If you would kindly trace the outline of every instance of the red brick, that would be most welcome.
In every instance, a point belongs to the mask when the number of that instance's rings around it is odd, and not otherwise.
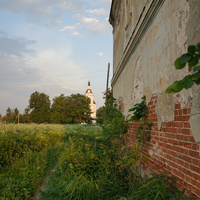
[[[192,144],[192,149],[195,150],[199,150],[199,145],[197,144]]]
[[[195,173],[191,173],[193,174],[191,175],[195,180],[199,180],[200,182],[200,174],[198,173],[199,174]]]
[[[166,132],[168,132],[168,128],[166,127],[162,127],[161,131]]]
[[[190,165],[190,169],[195,172],[199,173],[200,171],[200,166]]]
[[[187,142],[179,142],[180,145],[186,148],[191,149],[192,149],[192,144]]]
[[[184,161],[180,159],[176,159],[178,160],[176,161],[179,165],[184,166]]]
[[[179,155],[180,154],[174,151],[171,151],[171,155],[175,157],[178,157]]]
[[[187,114],[190,114],[191,112],[191,108],[188,108],[187,110]]]
[[[184,136],[182,135],[177,134],[176,137],[177,140],[183,140],[184,138]]]
[[[197,187],[198,188],[200,188],[200,182],[193,179],[191,179],[191,184]]]
[[[189,155],[192,157],[200,159],[200,156],[198,151],[190,150],[189,151]]]
[[[172,125],[172,127],[183,127],[183,122],[174,122]]]
[[[175,110],[174,113],[175,116],[178,116],[179,114],[179,110]]]
[[[185,163],[184,167],[190,169],[190,165],[192,164],[186,162]]]
[[[148,117],[153,118],[157,118],[157,114],[150,114],[150,116]]]
[[[183,110],[183,114],[188,114],[188,112],[187,108],[184,108]]]
[[[184,148],[177,146],[175,147],[177,148],[175,148],[177,152],[179,152],[183,154],[188,155],[188,150]]]
[[[177,187],[181,190],[185,189],[184,188],[184,186],[182,184],[176,183]]]
[[[173,133],[167,132],[169,133],[165,133],[165,136],[168,138],[176,138],[176,135]],[[168,129],[170,129],[169,127]]]
[[[200,159],[193,158],[192,161],[193,164],[199,166],[200,166]]]
[[[194,193],[196,196],[194,197],[199,197],[200,199],[200,189],[196,189],[194,192]]]
[[[173,128],[168,128],[168,132],[173,133],[177,133],[177,128],[171,127]]]
[[[184,140],[186,141],[195,142],[194,137],[190,135],[186,136],[185,134],[184,136]]]
[[[180,116],[180,121],[189,121],[190,117],[189,115],[182,115],[184,116]]]
[[[181,118],[181,116],[175,116],[175,119],[173,120],[178,121],[182,121]]]
[[[192,134],[191,133],[190,129],[181,129],[181,133],[188,135]]]
[[[180,104],[175,104],[175,109],[180,109],[181,108],[181,104],[179,103]]]
[[[184,122],[183,125],[184,128],[190,128],[190,123],[188,122]]]
[[[167,122],[166,125],[166,127],[171,127],[172,125],[172,123],[171,122]]]
[[[152,109],[152,110],[156,108],[156,105],[152,105],[151,107],[150,105],[150,109]]]
[[[168,139],[168,143],[175,145],[178,145],[178,141],[175,139]]]
[[[187,179],[191,179],[189,178],[192,176],[192,172],[189,170],[183,167],[183,173],[187,175],[187,177],[186,175]],[[189,175],[190,177],[188,177]]]

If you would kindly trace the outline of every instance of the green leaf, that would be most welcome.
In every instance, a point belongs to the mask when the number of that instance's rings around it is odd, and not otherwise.
[[[200,84],[200,78],[194,81],[198,86]]]
[[[200,70],[200,65],[196,66],[193,68],[194,73],[195,72]]]
[[[183,54],[180,58],[180,64],[184,64],[190,61],[192,57],[193,56],[187,53],[185,54]]]
[[[197,55],[193,57],[189,63],[189,67],[192,67],[198,64],[199,60],[198,55]]]
[[[191,75],[191,79],[198,85],[200,84],[200,71],[196,72],[196,73]]]
[[[194,45],[190,45],[188,48],[188,52],[191,56],[192,55],[196,52],[196,46]]]
[[[180,62],[180,58],[181,57],[177,58],[174,64],[176,69],[181,69],[185,67],[186,65],[186,63],[182,64]]]
[[[165,91],[165,93],[170,93],[174,92],[174,91],[171,85],[167,87]]]
[[[184,87],[182,88],[188,89],[192,87],[194,83],[187,75],[182,81],[181,79],[181,85]]]
[[[182,83],[181,85],[181,81],[176,81],[171,85],[175,93],[180,92],[183,88]]]
[[[197,46],[200,51],[200,43],[198,43]]]

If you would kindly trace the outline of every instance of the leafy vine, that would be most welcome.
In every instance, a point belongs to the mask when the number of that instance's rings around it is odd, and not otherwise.
[[[179,57],[175,60],[174,65],[177,70],[183,69],[186,65],[188,62],[188,66],[192,69],[193,69],[193,73],[191,74],[186,75],[182,80],[176,81],[172,84],[166,88],[165,93],[176,93],[180,92],[183,88],[187,89],[191,88],[194,84],[199,85],[200,83],[200,65],[197,66],[198,62],[199,64],[200,54],[200,43],[196,44],[198,45],[190,45],[187,50],[187,53],[184,54]]]

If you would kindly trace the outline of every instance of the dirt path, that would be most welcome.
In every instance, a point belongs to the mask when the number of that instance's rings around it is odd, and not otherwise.
[[[39,200],[39,193],[40,189],[42,192],[45,188],[46,190],[46,186],[52,174],[56,169],[57,166],[53,167],[55,168],[52,168],[48,174],[44,179],[41,185],[35,194],[32,199],[35,200]]]

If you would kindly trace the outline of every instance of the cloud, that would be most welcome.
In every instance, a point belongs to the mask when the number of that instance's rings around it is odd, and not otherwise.
[[[73,36],[78,36],[83,37],[85,36],[80,33],[75,31],[73,32],[72,33]]]
[[[71,50],[62,50],[58,51],[49,49],[45,49],[35,53],[34,55],[19,56],[15,55],[4,55],[0,54],[0,64],[1,68],[0,79],[1,83],[0,92],[0,101],[2,102],[0,105],[0,113],[3,114],[8,107],[14,108],[17,107],[22,112],[26,108],[31,94],[36,91],[43,92],[50,96],[51,99],[63,93],[66,95],[70,95],[72,93],[77,93],[84,83],[85,73],[80,67],[75,64],[71,58]]]
[[[104,22],[100,23],[94,23],[87,26],[88,31],[89,31],[93,34],[98,35],[102,35],[110,31],[111,29],[111,28],[107,22]]]
[[[95,18],[92,18],[84,17],[80,19],[80,21],[86,24],[90,24],[97,23],[100,21]]]
[[[101,8],[97,9],[93,9],[87,10],[85,11],[93,15],[107,15],[108,13],[108,11],[104,8]]]
[[[54,25],[59,25],[61,20],[60,20],[66,13],[81,12],[84,10],[84,4],[88,2],[90,0],[37,0],[19,0],[15,1],[11,0],[7,0],[5,1],[0,1],[0,11],[6,11],[14,14],[25,15],[27,19],[33,23],[42,23]]]
[[[14,38],[14,37],[12,38],[6,35],[8,34],[5,33],[1,35],[0,36],[0,52],[1,54],[10,55],[22,56],[25,53],[34,53],[34,50],[29,48],[28,47],[28,46],[36,43],[37,42],[33,40],[29,40],[25,38],[17,38],[19,37]]]
[[[35,57],[31,57],[27,59],[26,65],[30,68],[35,68],[39,70],[42,77],[42,80],[40,80],[40,85],[45,84],[56,85],[60,87],[61,88],[76,89],[80,87],[82,83],[81,78],[84,74],[84,73],[74,62],[71,58],[71,54],[70,50],[66,51],[67,50],[60,50],[58,53],[56,50],[50,49],[39,51]],[[70,84],[72,79],[76,79],[80,81],[76,82],[72,85]],[[39,87],[39,85],[36,86]]]
[[[64,28],[59,31],[61,32],[67,30],[73,30],[77,27],[75,26],[65,26]]]
[[[103,56],[103,53],[101,52],[97,53],[96,54],[96,55],[101,56]]]

